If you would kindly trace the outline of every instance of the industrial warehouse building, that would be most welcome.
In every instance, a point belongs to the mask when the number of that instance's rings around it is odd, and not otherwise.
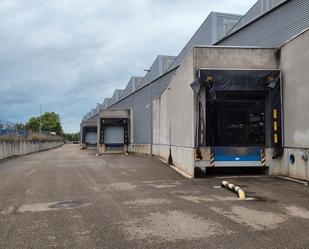
[[[111,98],[106,98],[103,103],[84,116],[81,125],[82,147],[96,146],[101,153],[112,153],[125,151],[158,156],[193,177],[196,172],[216,167],[268,167],[270,174],[290,176],[301,179],[308,179],[309,130],[309,113],[304,110],[309,104],[308,96],[309,90],[308,81],[309,73],[306,69],[309,61],[309,2],[305,0],[260,0],[243,16],[219,13],[211,13],[177,57],[169,56],[158,56],[145,77],[132,77],[124,90],[117,89]]]

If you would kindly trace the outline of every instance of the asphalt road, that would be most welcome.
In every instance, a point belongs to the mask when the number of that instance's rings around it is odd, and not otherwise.
[[[0,248],[10,249],[47,248],[116,248],[140,249],[153,248],[247,248],[309,248],[309,188],[297,183],[270,177],[243,177],[227,179],[242,186],[253,200],[239,201],[233,193],[219,187],[222,178],[186,179],[161,162],[153,158],[130,155],[120,155],[95,157],[95,151],[80,151],[78,145],[67,145],[52,150],[8,160],[0,163]]]

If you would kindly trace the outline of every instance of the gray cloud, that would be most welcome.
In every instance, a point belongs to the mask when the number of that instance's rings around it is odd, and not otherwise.
[[[176,55],[211,11],[238,13],[244,14],[255,1],[201,0],[190,1],[180,0],[155,1],[145,0],[122,0],[118,1],[106,0],[51,0],[47,1],[33,0],[0,0],[0,118],[15,122],[25,122],[30,116],[38,114],[40,103],[43,107],[43,111],[55,111],[61,115],[64,128],[69,132],[77,131],[83,114],[90,110],[98,102],[102,102],[105,97],[111,96],[115,88],[124,88],[131,75],[144,75],[143,69],[148,68],[158,54]]]

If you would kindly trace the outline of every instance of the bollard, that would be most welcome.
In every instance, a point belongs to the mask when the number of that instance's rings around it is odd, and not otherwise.
[[[234,192],[238,194],[239,200],[246,200],[245,192],[238,186],[236,186],[233,184],[226,181],[222,181],[222,187],[223,187]]]

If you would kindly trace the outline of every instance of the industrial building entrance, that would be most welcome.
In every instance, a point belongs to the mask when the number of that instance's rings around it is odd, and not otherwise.
[[[206,104],[208,113],[207,114],[207,129],[214,140],[212,142],[218,146],[265,146],[265,102],[266,92],[236,91],[222,91],[217,94],[217,101],[211,103],[210,101]],[[218,130],[213,128],[218,127]]]
[[[92,147],[96,147],[97,145],[97,128],[95,127],[84,127],[83,130],[83,135],[82,142],[85,144],[86,148]]]
[[[124,126],[120,125],[116,125],[112,126],[105,126],[104,131],[104,142],[107,146],[111,147],[123,146],[124,142]]]
[[[104,147],[104,149],[100,152],[102,153],[106,153],[110,152],[115,153],[123,152],[127,150],[128,138],[128,119],[124,118],[103,118],[105,119],[101,119],[100,132],[100,145]]]
[[[207,105],[207,120],[206,129],[213,141],[209,140],[209,144],[212,148],[214,158],[213,158],[217,165],[224,166],[261,166],[261,153],[265,147],[265,113],[266,109],[265,102],[267,92],[263,91],[254,92],[252,91],[221,91],[217,93],[217,101],[208,101]]]
[[[276,70],[200,70],[200,76],[198,84],[198,126],[197,149],[206,148],[209,153],[209,162],[208,167],[253,166],[267,166],[265,160],[265,148],[276,148],[274,158],[281,147],[281,103],[280,80],[280,72]],[[203,159],[201,155],[199,159]]]
[[[126,109],[105,109],[100,112],[99,117],[100,118],[99,125],[99,143],[98,147],[99,153],[123,153],[128,151],[129,136],[130,122],[130,110]]]

